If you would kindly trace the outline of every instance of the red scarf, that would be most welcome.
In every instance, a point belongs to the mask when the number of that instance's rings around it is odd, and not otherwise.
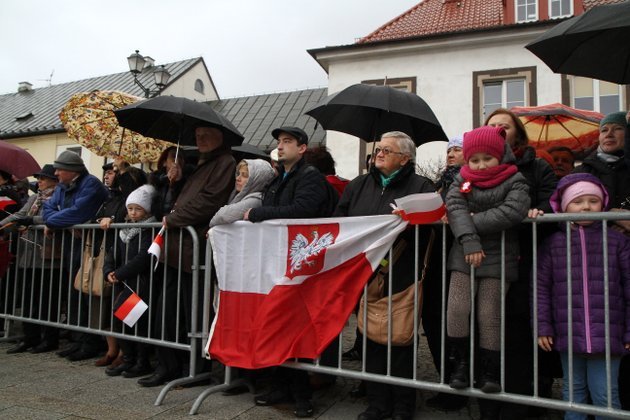
[[[482,170],[472,170],[466,165],[461,168],[460,174],[465,181],[469,181],[474,186],[483,189],[492,188],[500,184],[518,172],[517,166],[513,164],[500,164],[497,166]]]

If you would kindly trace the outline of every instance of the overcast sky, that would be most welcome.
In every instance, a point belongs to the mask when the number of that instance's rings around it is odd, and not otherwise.
[[[326,86],[328,77],[317,62],[307,53],[306,49],[351,44],[421,1],[415,0],[184,0],[175,1],[155,0],[1,0],[0,5],[0,94],[15,92],[20,81],[29,81],[37,88],[46,86],[53,70],[52,83],[56,84],[129,70],[125,59],[135,50],[154,58],[157,64],[203,56],[221,98]]]

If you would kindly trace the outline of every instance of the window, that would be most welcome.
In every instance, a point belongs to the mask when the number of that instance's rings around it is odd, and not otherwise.
[[[536,105],[536,67],[525,67],[523,68],[517,68],[493,70],[473,73],[473,126],[477,127],[483,124],[487,116],[498,108],[511,108],[515,106],[529,106]]]
[[[199,79],[198,79],[195,81],[194,90],[202,94],[204,93],[204,88],[205,90],[204,83]]]
[[[397,89],[401,89],[409,92],[416,93],[416,77],[405,77],[401,78],[389,78],[381,79],[365,80],[360,83],[366,84],[377,85],[384,85],[389,86]]]
[[[620,111],[623,107],[621,86],[612,83],[581,77],[571,77],[571,88],[573,100],[573,106],[576,108],[597,111],[605,115],[614,112]]]
[[[515,80],[492,81],[483,84],[483,118],[484,118],[498,108],[510,108],[514,106],[525,106],[525,79],[513,79]]]
[[[90,166],[90,162],[91,152],[86,148],[82,146],[75,144],[70,144],[68,145],[58,145],[56,148],[56,158],[61,153],[66,150],[74,152],[78,154],[83,160],[86,167],[89,171]]]
[[[574,15],[572,10],[573,2],[572,0],[550,0],[549,5],[550,10],[549,11],[549,15],[551,19],[565,17]]]
[[[537,4],[537,0],[516,0],[516,8],[515,6],[516,14],[516,22],[519,23],[535,21],[538,19]]]

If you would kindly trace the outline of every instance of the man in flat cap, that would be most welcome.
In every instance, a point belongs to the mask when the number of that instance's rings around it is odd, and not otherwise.
[[[308,137],[302,129],[295,127],[281,127],[273,130],[272,135],[277,141],[278,160],[279,166],[277,175],[264,192],[262,207],[250,209],[244,214],[244,219],[256,222],[272,219],[289,218],[306,218],[327,217],[331,215],[338,200],[338,195],[318,170],[305,162],[304,157],[308,143]],[[294,414],[298,417],[310,417],[314,411],[310,400],[312,392],[307,371],[278,367],[275,373],[271,392],[255,397],[255,403],[262,406],[275,405],[292,398],[295,403]]]
[[[59,229],[68,228],[74,225],[88,222],[94,218],[97,212],[108,196],[108,190],[97,177],[89,174],[82,159],[77,153],[66,150],[59,155],[53,164],[59,182],[51,198],[43,204],[43,218],[46,226],[45,233],[50,236],[52,229]],[[77,338],[81,343],[75,343],[68,348],[58,353],[61,357],[66,357],[72,361],[84,360],[96,356],[100,346],[100,339],[96,336],[85,334]],[[64,243],[67,248],[64,252],[64,266],[68,268],[69,274],[67,280],[72,281],[81,264],[82,248],[82,241],[71,238],[70,231],[65,231],[66,239]],[[72,293],[72,299],[84,299],[87,297],[78,293]],[[87,318],[87,312],[85,311],[80,314],[84,326]],[[86,300],[82,308],[88,308]],[[63,289],[67,291],[67,284]],[[73,250],[68,249],[73,245]]]
[[[331,196],[326,179],[316,168],[306,163],[304,157],[308,144],[308,136],[303,130],[297,127],[281,127],[273,130],[272,135],[277,141],[278,160],[279,166],[277,175],[265,191],[261,207],[248,210],[244,215],[244,219],[254,222],[258,222],[270,219],[289,218],[303,218],[326,217],[330,216],[336,204],[336,194]]]

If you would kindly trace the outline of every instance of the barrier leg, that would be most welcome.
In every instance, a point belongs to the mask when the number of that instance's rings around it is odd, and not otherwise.
[[[202,392],[197,398],[193,404],[189,413],[191,415],[197,414],[200,407],[203,401],[210,395],[217,392],[221,391],[225,391],[244,385],[246,385],[251,393],[254,394],[254,389],[253,384],[249,380],[242,378],[231,380],[231,367],[226,366],[225,371],[225,379],[223,384],[215,385],[210,387]]]

